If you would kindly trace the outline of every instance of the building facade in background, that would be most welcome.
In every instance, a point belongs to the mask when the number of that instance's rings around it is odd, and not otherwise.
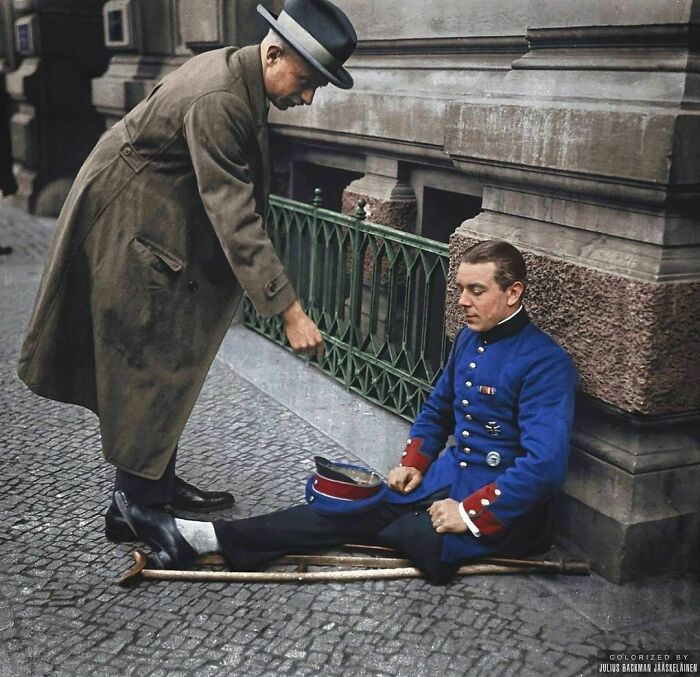
[[[5,77],[5,107],[3,124],[9,125],[13,168],[17,189],[12,200],[19,206],[34,213],[49,215],[59,210],[74,176],[104,129],[104,119],[96,110],[91,98],[91,80],[106,69],[109,56],[102,38],[102,0],[0,0],[5,29],[0,49]]]
[[[318,92],[313,107],[270,113],[276,146],[275,163],[291,197],[308,202],[320,186],[328,208],[348,212],[363,197],[369,220],[450,244],[453,266],[469,243],[490,238],[505,238],[525,252],[532,274],[527,303],[533,318],[571,353],[582,375],[570,475],[557,512],[559,538],[583,550],[601,573],[616,582],[700,562],[700,250],[700,126],[697,59],[700,12],[699,0],[518,0],[410,2],[403,0],[336,0],[356,26],[360,43],[349,65],[357,85],[348,91],[328,87]],[[265,32],[252,0],[136,0],[82,1],[2,0],[0,69],[5,73],[13,159],[20,203],[32,211],[41,201],[41,186],[71,175],[105,126],[111,125],[150,91],[158,79],[197,52],[229,44],[251,44]],[[7,44],[8,34],[21,41],[18,26],[35,20],[44,34],[34,55]],[[460,323],[454,288],[447,301],[448,331],[453,337]],[[47,40],[56,24],[71,39]],[[283,2],[262,3],[277,13]]]

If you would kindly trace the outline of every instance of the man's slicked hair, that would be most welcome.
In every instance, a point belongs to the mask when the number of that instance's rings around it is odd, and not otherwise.
[[[527,270],[525,261],[521,253],[513,245],[501,240],[490,240],[476,244],[469,248],[461,258],[461,262],[469,264],[487,263],[491,262],[495,264],[495,270],[494,277],[501,290],[504,290],[517,281],[522,282],[524,289],[527,285]]]

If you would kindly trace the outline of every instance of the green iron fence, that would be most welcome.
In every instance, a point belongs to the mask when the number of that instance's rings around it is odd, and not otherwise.
[[[268,232],[308,314],[318,325],[325,339],[326,352],[323,358],[311,358],[314,364],[353,391],[409,420],[413,419],[438,376],[446,355],[447,345],[443,319],[448,263],[448,248],[446,244],[365,221],[364,202],[360,199],[355,217],[323,209],[321,195],[318,189],[311,205],[272,195],[267,220]],[[265,321],[256,314],[250,300],[245,300],[245,324],[281,345],[287,345],[280,316]]]

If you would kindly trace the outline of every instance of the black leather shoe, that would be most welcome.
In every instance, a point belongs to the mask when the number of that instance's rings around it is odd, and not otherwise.
[[[105,514],[105,537],[110,541],[115,543],[130,542],[138,540],[138,539],[122,516],[113,501]],[[171,511],[168,505],[149,506],[154,509],[170,513]]]
[[[166,569],[175,569],[185,567],[196,559],[197,554],[182,536],[177,528],[174,517],[167,513],[151,509],[131,502],[123,491],[119,490],[114,493],[114,500],[119,511],[126,522],[137,537],[153,550],[152,561],[157,568]]]
[[[229,507],[236,503],[233,495],[227,492],[210,492],[202,491],[176,476],[174,486],[174,497],[171,503],[149,507],[161,511],[170,512],[177,510],[196,512],[208,512]],[[115,543],[128,542],[138,540],[114,503],[112,503],[105,514],[105,535],[108,540]]]
[[[175,510],[180,511],[207,512],[226,508],[235,504],[235,498],[230,492],[216,491],[203,491],[175,476],[174,487],[174,496],[169,505]]]
[[[114,503],[112,503],[105,514],[105,536],[110,542],[118,543],[137,540],[136,536],[132,531],[128,524],[124,519]]]

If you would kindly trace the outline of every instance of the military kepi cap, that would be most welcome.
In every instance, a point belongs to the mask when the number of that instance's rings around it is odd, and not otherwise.
[[[376,471],[360,466],[342,462],[330,461],[317,455],[314,459],[316,470],[309,478],[306,485],[306,500],[310,507],[316,511],[327,515],[349,514],[363,512],[377,505],[387,492],[387,486]]]
[[[350,89],[354,83],[352,77],[342,65],[352,55],[357,43],[356,33],[348,17],[337,7],[327,0],[287,0],[281,13],[277,17],[259,4],[257,10],[276,32],[284,38],[312,67],[333,84],[343,89]]]

